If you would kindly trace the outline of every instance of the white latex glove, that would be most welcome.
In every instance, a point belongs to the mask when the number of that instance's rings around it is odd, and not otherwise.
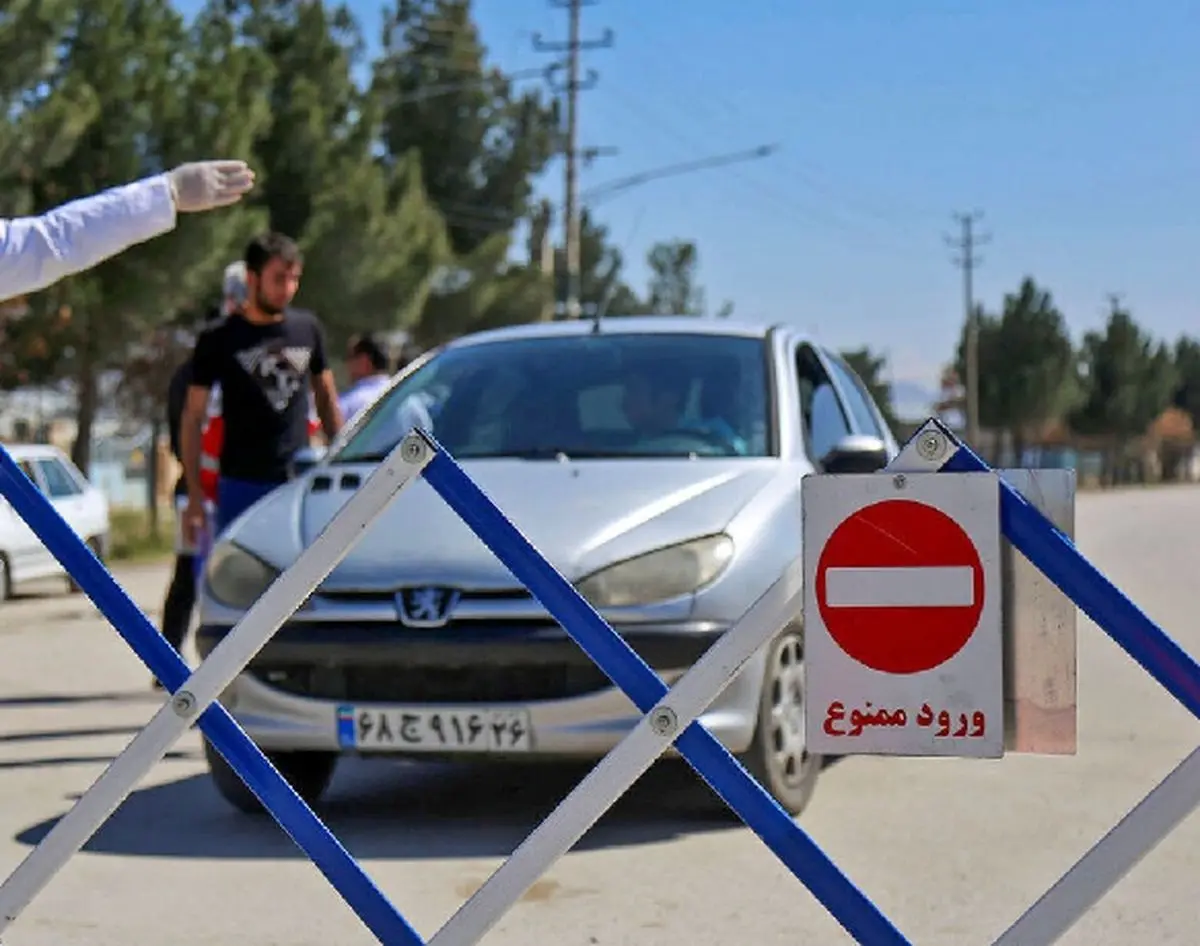
[[[253,185],[255,177],[254,173],[245,162],[236,160],[215,160],[186,163],[169,172],[168,176],[176,208],[181,213],[201,212],[236,203]]]

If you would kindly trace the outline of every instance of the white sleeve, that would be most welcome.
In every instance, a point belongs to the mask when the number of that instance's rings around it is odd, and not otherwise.
[[[0,301],[43,289],[64,278],[92,267],[130,247],[173,229],[176,222],[176,211],[167,176],[158,175],[67,203],[40,216],[0,220]]]

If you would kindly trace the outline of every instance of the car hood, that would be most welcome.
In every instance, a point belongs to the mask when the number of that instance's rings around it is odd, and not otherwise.
[[[572,582],[606,565],[650,550],[723,530],[741,508],[780,473],[779,460],[768,459],[535,462],[501,459],[463,462],[465,471],[554,566]],[[515,579],[423,479],[419,479],[400,493],[367,530],[322,586],[326,591],[392,589],[402,583],[452,583],[480,590],[520,587]],[[287,567],[314,538],[376,465],[325,465],[280,489],[235,524],[228,537],[276,567]]]

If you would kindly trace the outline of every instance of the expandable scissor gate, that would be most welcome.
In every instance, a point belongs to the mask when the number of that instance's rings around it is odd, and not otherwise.
[[[424,941],[216,699],[306,598],[318,587],[400,490],[421,476],[643,713],[643,717],[430,940],[431,946],[468,946],[477,942],[545,871],[570,848],[671,744],[859,943],[871,946],[910,944],[902,934],[696,719],[751,656],[800,611],[803,575],[798,561],[670,689],[558,571],[554,569],[431,436],[416,430],[402,441],[289,568],[281,574],[202,664],[192,671],[5,451],[0,450],[0,491],[172,695],[111,765],[0,886],[0,934],[11,924],[191,725],[197,726],[382,944],[389,946],[424,946]],[[1010,486],[1000,482],[1002,534],[1186,707],[1200,718],[1200,666],[1083,558],[1070,541]],[[1004,934],[993,946],[1045,946],[1055,941],[1127,871],[1200,803],[1200,752],[1198,748]],[[908,443],[888,472],[990,472],[985,464],[937,421],[930,421]]]

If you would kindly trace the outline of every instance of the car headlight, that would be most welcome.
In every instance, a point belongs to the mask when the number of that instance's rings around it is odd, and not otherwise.
[[[206,567],[206,580],[208,588],[213,597],[226,606],[244,610],[252,606],[279,574],[277,570],[230,541],[217,545],[210,553]]]
[[[674,598],[697,591],[717,578],[732,559],[734,543],[730,537],[720,534],[700,538],[645,554],[606,568],[587,577],[578,584],[578,590],[595,608],[606,608],[643,605]]]

